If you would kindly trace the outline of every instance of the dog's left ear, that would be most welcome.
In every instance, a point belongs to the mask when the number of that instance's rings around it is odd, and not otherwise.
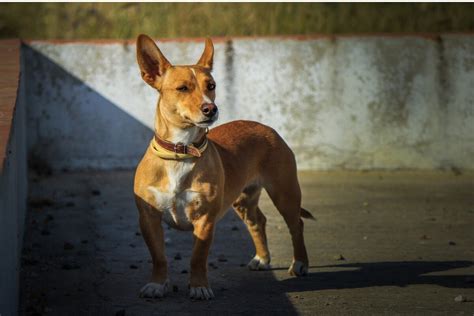
[[[214,48],[212,41],[210,38],[206,38],[205,47],[204,51],[202,55],[197,64],[198,65],[208,69],[212,70],[213,66],[213,62]]]

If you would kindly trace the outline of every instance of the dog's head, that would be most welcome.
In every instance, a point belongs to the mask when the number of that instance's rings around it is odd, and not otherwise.
[[[215,98],[215,90],[216,84],[211,74],[213,63],[213,58],[214,50],[212,42],[209,38],[206,41],[205,48],[203,53],[197,64],[189,66],[173,66],[165,57],[151,38],[143,34],[138,36],[137,41],[137,60],[141,71],[141,75],[144,81],[160,92],[161,99],[159,107],[160,114],[167,120],[179,126],[189,126],[208,127],[217,120],[218,114],[218,109],[214,102]]]

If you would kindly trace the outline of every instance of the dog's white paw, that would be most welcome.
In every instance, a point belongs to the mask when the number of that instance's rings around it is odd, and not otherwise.
[[[293,276],[302,276],[307,275],[308,271],[308,265],[300,261],[293,261],[291,265],[288,270],[288,273]]]
[[[270,268],[269,260],[265,260],[257,255],[247,264],[247,267],[251,270],[269,270]]]
[[[214,294],[211,288],[209,287],[191,287],[190,290],[190,297],[191,299],[208,300],[214,298]]]
[[[163,284],[151,282],[142,287],[140,291],[140,297],[145,298],[163,298],[168,291],[169,285],[169,280],[166,280]]]

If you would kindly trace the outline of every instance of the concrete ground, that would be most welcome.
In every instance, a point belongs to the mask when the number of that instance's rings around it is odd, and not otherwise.
[[[474,174],[455,172],[322,172],[300,173],[300,180],[303,191],[303,206],[315,215],[317,222],[305,221],[305,236],[310,259],[309,276],[302,278],[292,278],[285,272],[291,260],[292,250],[289,235],[283,221],[266,196],[262,197],[261,206],[268,219],[267,231],[272,257],[272,271],[251,272],[244,266],[255,253],[244,224],[231,212],[219,223],[209,260],[210,282],[216,296],[215,300],[202,302],[189,300],[187,287],[192,239],[191,233],[166,230],[167,254],[173,291],[164,299],[148,300],[138,298],[139,289],[147,282],[151,267],[149,254],[138,231],[137,216],[132,194],[133,171],[65,173],[44,177],[32,177],[30,185],[30,205],[24,245],[21,286],[21,315],[98,315],[229,314],[312,314],[368,315],[373,314],[474,315]]]

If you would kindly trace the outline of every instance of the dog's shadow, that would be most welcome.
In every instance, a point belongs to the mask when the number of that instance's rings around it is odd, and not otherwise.
[[[291,278],[283,280],[277,283],[284,285],[287,291],[293,291],[297,292],[333,289],[344,289],[361,288],[379,286],[398,286],[402,287],[410,285],[419,285],[424,284],[435,285],[452,288],[474,288],[474,280],[473,276],[460,274],[452,275],[442,275],[436,274],[432,275],[431,273],[441,272],[454,269],[465,268],[473,266],[474,262],[470,261],[402,261],[400,262],[381,262],[359,263],[351,263],[335,265],[317,266],[310,267],[310,272],[306,277],[298,278]],[[341,271],[317,272],[318,269],[345,269]],[[276,268],[272,270],[282,270],[287,268]]]

